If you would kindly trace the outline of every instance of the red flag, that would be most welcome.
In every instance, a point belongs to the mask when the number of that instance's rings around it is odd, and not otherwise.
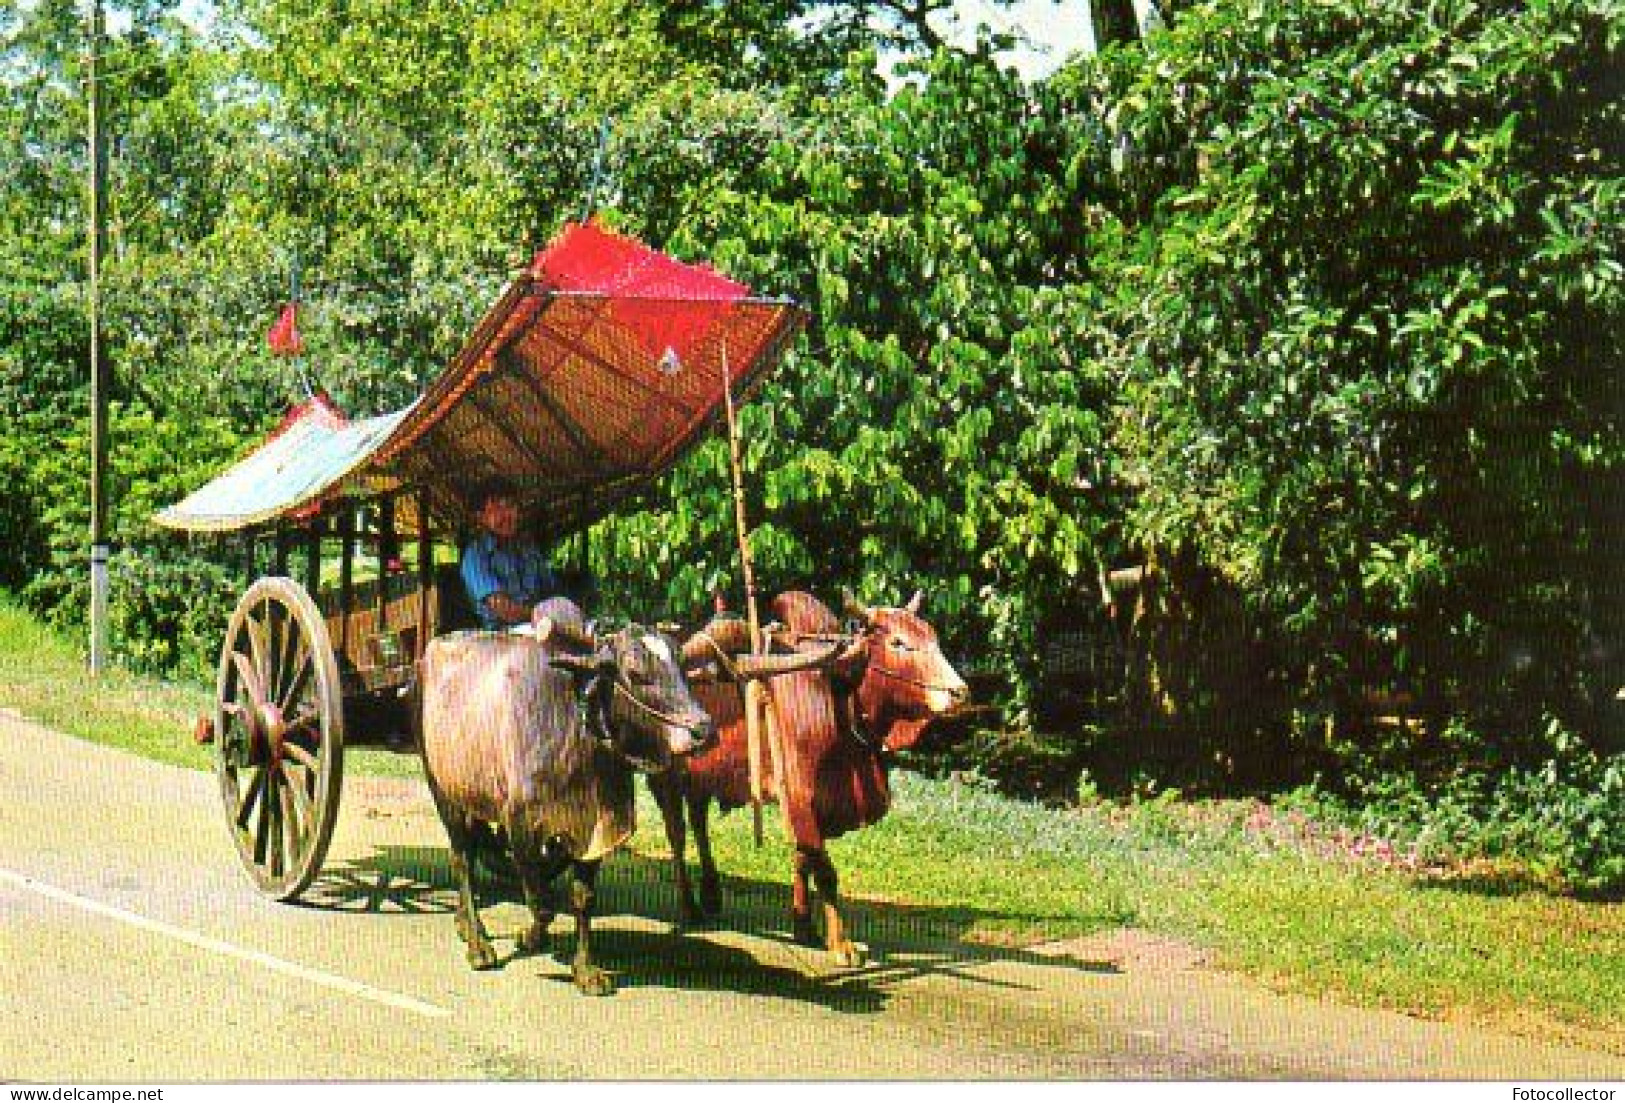
[[[297,303],[289,303],[267,333],[267,342],[273,355],[294,357],[300,355],[303,350],[302,338],[297,327]]]

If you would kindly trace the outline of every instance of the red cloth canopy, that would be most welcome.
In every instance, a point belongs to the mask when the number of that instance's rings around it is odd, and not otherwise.
[[[470,488],[494,474],[513,480],[545,536],[574,531],[607,513],[663,473],[701,438],[722,407],[725,382],[742,395],[778,360],[806,317],[791,300],[762,298],[705,265],[684,263],[593,223],[567,227],[487,311],[452,362],[410,408],[352,424],[325,404],[313,404],[294,420],[311,437],[252,456],[158,518],[161,523],[193,531],[244,528],[276,518],[300,521],[339,496],[404,495],[397,517],[411,530],[420,504],[444,521],[466,521]]]
[[[679,361],[687,357],[695,341],[714,325],[727,304],[749,296],[749,289],[703,265],[684,264],[628,238],[605,231],[595,223],[570,226],[532,262],[531,273],[538,280],[560,291],[607,296],[611,318],[631,332],[654,358],[675,355]]]

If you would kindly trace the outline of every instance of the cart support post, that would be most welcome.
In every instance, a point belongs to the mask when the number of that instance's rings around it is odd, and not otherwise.
[[[724,342],[721,359],[725,416],[729,443],[730,471],[736,529],[752,653],[762,654],[764,649],[744,499],[742,449],[733,399],[727,347]],[[748,747],[753,835],[756,845],[761,846],[763,839],[761,795],[762,741],[768,741],[780,807],[789,833],[788,804],[783,793],[783,762],[777,742],[776,726],[767,712],[771,707],[764,682],[753,680],[745,686],[745,719]]]
[[[338,526],[341,543],[340,576],[339,588],[340,630],[339,655],[349,657],[351,628],[350,624],[354,592],[354,559],[356,547],[356,520],[354,510],[347,507],[339,517]]]
[[[438,631],[438,625],[431,626],[430,620],[433,607],[435,572],[434,552],[430,522],[430,496],[427,491],[420,491],[417,502],[418,520],[418,552],[419,600],[418,627],[414,650],[414,659],[421,659],[426,649],[432,628]]]
[[[248,529],[240,536],[242,557],[241,568],[244,580],[244,586],[251,585],[257,576],[257,566],[256,545],[258,537],[258,530]]]
[[[375,632],[382,637],[388,630],[388,584],[390,563],[398,553],[398,543],[395,525],[395,502],[393,498],[385,498],[380,502],[376,551],[377,565],[377,585],[375,601],[376,617]]]
[[[326,526],[323,521],[315,521],[311,525],[306,546],[307,557],[306,562],[305,581],[306,589],[313,597],[319,592],[320,586],[321,556],[323,538]]]

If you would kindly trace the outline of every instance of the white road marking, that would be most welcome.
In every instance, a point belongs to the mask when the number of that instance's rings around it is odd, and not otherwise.
[[[448,1010],[410,997],[372,987],[363,983],[298,964],[160,921],[56,887],[33,878],[0,868],[0,880],[52,900],[214,953],[246,962],[323,987],[399,1009],[430,1017],[441,1017],[451,1014]]]

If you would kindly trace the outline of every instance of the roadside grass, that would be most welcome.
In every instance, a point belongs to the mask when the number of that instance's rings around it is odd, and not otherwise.
[[[1390,870],[1282,847],[1244,830],[1251,802],[1154,802],[1128,807],[1104,803],[1063,811],[1017,802],[966,784],[894,773],[894,809],[883,825],[835,842],[831,848],[845,891],[860,900],[930,905],[910,917],[915,929],[928,936],[1015,947],[1076,939],[1123,926],[1173,938],[1204,951],[1210,965],[1251,976],[1274,989],[1393,1010],[1421,1017],[1465,1021],[1624,1054],[1625,908],[1584,902],[1493,880],[1488,883]],[[718,861],[726,874],[787,883],[788,861],[776,809],[765,809],[768,844],[758,850],[752,841],[748,811],[726,815],[712,830]]]
[[[200,769],[209,767],[208,751],[190,738],[197,719],[209,709],[213,694],[203,687],[140,677],[115,668],[94,679],[89,675],[84,651],[30,615],[7,596],[0,593],[0,707],[10,708],[44,725],[96,742],[122,747],[160,762]]]
[[[1125,806],[1101,802],[1062,812],[1004,798],[978,785],[895,773],[893,811],[881,825],[836,841],[831,846],[859,939],[886,937],[888,917],[906,916],[907,937],[1020,949],[1128,927],[1190,944],[1214,966],[1251,976],[1270,987],[1432,1018],[1455,1019],[1625,1054],[1625,906],[1554,896],[1503,870],[1476,876],[1399,869],[1295,846],[1248,829],[1256,803],[1158,800]],[[0,706],[77,736],[187,768],[210,769],[208,750],[192,744],[190,732],[213,698],[206,687],[159,682],[116,671],[92,681],[80,650],[0,594]],[[714,822],[713,841],[725,878],[786,888],[757,907],[787,906],[789,858],[777,810],[764,809],[765,846],[754,845],[749,812],[735,812]],[[416,777],[419,767],[411,756],[365,751],[346,756],[346,772]],[[665,853],[653,804],[643,792],[637,850],[655,858]]]
[[[0,708],[10,708],[43,725],[98,743],[120,747],[156,761],[194,769],[213,770],[210,749],[195,743],[192,734],[199,717],[213,711],[213,687],[140,676],[112,666],[97,680],[89,676],[85,650],[40,622],[7,595],[0,592]],[[382,776],[418,777],[422,770],[413,756],[369,748],[347,750],[346,770]]]

